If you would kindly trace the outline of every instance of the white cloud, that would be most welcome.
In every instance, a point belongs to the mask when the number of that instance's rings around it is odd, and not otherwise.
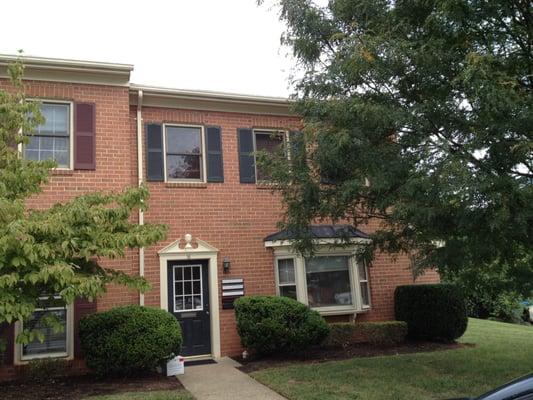
[[[255,0],[152,0],[148,1],[100,0],[85,2],[62,0],[39,1],[35,0],[21,0],[2,4],[2,23],[0,27],[0,53],[14,54],[20,48],[28,55],[135,64],[132,81],[137,83],[187,89],[203,89],[263,95],[284,96],[289,94],[288,79],[293,62],[286,57],[287,50],[280,48],[279,38],[284,28],[275,10],[265,5],[258,7]]]

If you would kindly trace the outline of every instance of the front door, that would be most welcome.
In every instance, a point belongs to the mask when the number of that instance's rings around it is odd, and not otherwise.
[[[183,341],[181,355],[188,356],[211,354],[211,341],[209,299],[208,264],[208,260],[193,260],[191,261],[168,261],[168,309],[179,321],[182,329]]]

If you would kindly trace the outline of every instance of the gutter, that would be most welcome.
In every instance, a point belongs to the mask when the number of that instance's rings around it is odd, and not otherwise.
[[[143,92],[140,88],[138,91],[137,114],[137,155],[138,183],[138,187],[141,187],[143,183],[143,161],[142,154],[143,156],[142,139],[142,110]],[[144,249],[142,246],[139,250],[139,276],[144,277],[144,271],[145,267],[144,258]],[[144,212],[140,208],[138,218],[140,226],[144,225]],[[140,292],[139,297],[139,305],[144,307],[144,294]]]

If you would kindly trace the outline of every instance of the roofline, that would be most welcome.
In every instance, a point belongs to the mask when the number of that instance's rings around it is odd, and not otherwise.
[[[130,103],[136,104],[138,92],[141,90],[143,94],[143,107],[155,107],[178,108],[201,110],[235,112],[254,113],[275,115],[292,116],[296,115],[291,111],[292,101],[286,98],[261,96],[211,91],[175,89],[169,88],[136,84],[132,83],[130,86]]]
[[[24,78],[30,80],[48,81],[74,83],[81,83],[105,85],[120,86],[129,86],[129,82],[130,74],[133,69],[133,65],[127,64],[87,61],[68,59],[38,57],[22,55],[10,55],[0,54],[0,77],[7,77],[7,66],[12,63],[21,60],[25,67]]]
[[[134,67],[130,64],[125,64],[30,56],[24,55],[10,55],[0,54],[0,78],[8,78],[7,67],[11,63],[21,60],[25,66],[24,79],[30,80],[103,85],[118,86],[128,88],[130,93],[130,104],[136,105],[139,91],[143,91],[143,106],[185,109],[230,112],[284,116],[297,116],[292,110],[292,101],[285,98],[200,90],[187,90],[145,85],[130,83],[130,74]]]

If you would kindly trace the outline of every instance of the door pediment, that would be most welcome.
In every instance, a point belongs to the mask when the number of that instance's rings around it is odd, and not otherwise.
[[[216,254],[219,250],[206,242],[201,240],[197,238],[193,238],[191,234],[187,234],[182,238],[180,238],[165,247],[158,252],[160,257],[169,257],[179,255],[183,255]]]

